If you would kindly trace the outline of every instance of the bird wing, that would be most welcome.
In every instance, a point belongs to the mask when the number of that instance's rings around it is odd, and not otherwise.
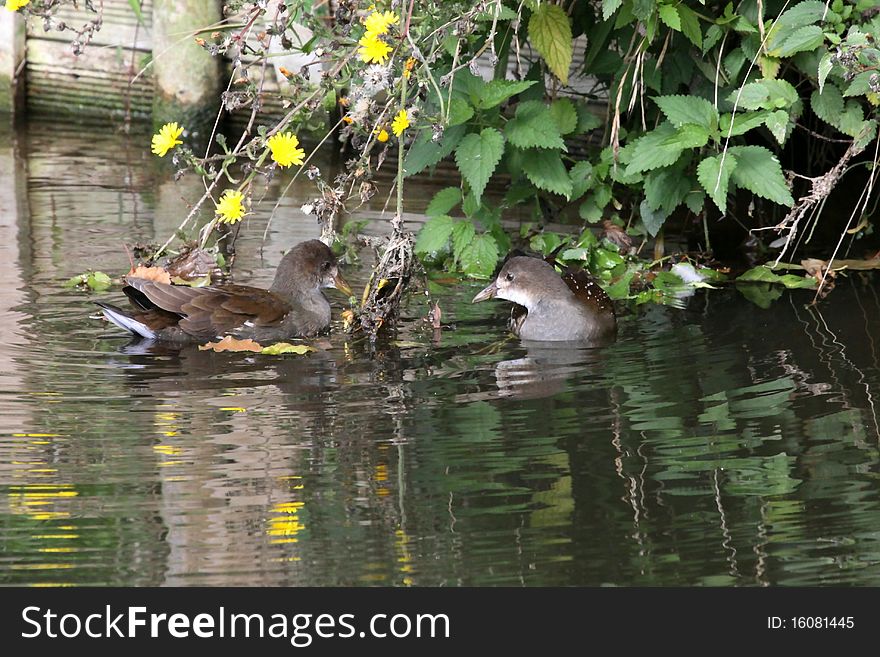
[[[277,295],[267,290],[247,286],[231,285],[198,288],[172,285],[130,277],[125,280],[139,295],[125,291],[130,298],[137,299],[136,304],[143,307],[145,300],[154,307],[180,316],[178,327],[186,333],[200,339],[209,339],[237,329],[249,322],[256,326],[264,326],[281,320],[291,309],[290,304]]]

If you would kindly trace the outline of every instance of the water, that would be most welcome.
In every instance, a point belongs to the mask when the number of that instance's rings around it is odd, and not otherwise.
[[[418,300],[409,307],[400,342],[370,350],[335,329],[322,350],[307,357],[276,357],[138,348],[95,317],[94,298],[121,300],[118,289],[94,296],[60,287],[63,280],[90,267],[118,275],[129,268],[122,242],[165,240],[200,192],[197,181],[175,183],[148,152],[148,137],[35,123],[0,137],[0,329],[0,583],[36,585],[880,585],[880,486],[878,482],[878,346],[874,342],[880,307],[873,279],[856,275],[844,280],[820,307],[806,308],[811,293],[796,290],[762,311],[731,289],[697,294],[683,310],[655,306],[623,317],[618,342],[601,350],[541,349],[505,340],[505,303],[469,304],[480,283],[449,286],[441,299],[445,322],[455,325],[436,341],[417,328],[427,306]],[[268,285],[282,250],[318,231],[297,209],[315,193],[309,182],[297,183],[281,204],[260,257],[265,220],[287,176],[270,185],[266,200],[242,228],[235,271],[239,283]],[[436,184],[409,190],[410,209],[421,210]],[[369,274],[364,263],[345,272],[356,290]],[[330,291],[337,319],[343,299]],[[385,194],[368,209],[375,216]]]

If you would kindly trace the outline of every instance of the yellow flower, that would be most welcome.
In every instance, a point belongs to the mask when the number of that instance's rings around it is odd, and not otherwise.
[[[267,140],[267,145],[270,146],[272,159],[281,167],[288,167],[293,164],[302,165],[304,160],[305,153],[303,149],[298,148],[299,144],[298,138],[293,134],[289,132],[275,134]]]
[[[6,0],[5,5],[5,9],[11,12],[14,12],[29,4],[30,0]]]
[[[243,204],[244,195],[241,191],[228,189],[224,192],[216,206],[215,213],[221,222],[232,224],[238,222],[245,214],[245,210]]]
[[[390,26],[399,23],[399,17],[391,11],[381,12],[377,11],[369,15],[365,21],[366,32],[375,36],[387,33]]]
[[[393,48],[389,45],[373,34],[368,32],[360,39],[359,44],[361,47],[358,54],[362,61],[366,63],[375,63],[384,64]]]
[[[350,116],[346,115],[344,117],[343,115],[342,121],[349,125],[353,123],[353,120]]]
[[[417,60],[411,57],[406,60],[403,72],[403,76],[408,79],[411,74],[411,72],[415,65]]]
[[[377,140],[380,142],[387,142],[389,138],[389,135],[387,131],[383,128],[383,129],[379,130],[377,134]]]
[[[392,123],[392,130],[396,137],[400,137],[404,130],[410,125],[406,109],[401,109],[395,117]]]
[[[160,157],[164,157],[168,151],[177,145],[184,143],[177,138],[182,134],[184,128],[174,122],[163,125],[159,132],[152,137],[152,152]]]

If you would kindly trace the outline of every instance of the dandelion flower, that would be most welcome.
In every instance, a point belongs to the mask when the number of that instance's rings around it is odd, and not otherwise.
[[[299,148],[299,141],[296,135],[289,132],[275,134],[267,140],[267,144],[271,150],[272,159],[281,167],[288,167],[294,164],[299,166],[303,164],[305,153],[303,149]]]
[[[392,48],[377,36],[369,32],[360,39],[359,44],[361,46],[358,55],[364,63],[373,63],[384,64],[388,58]]]
[[[244,195],[241,191],[228,189],[222,195],[216,206],[215,212],[220,222],[232,224],[237,223],[245,214],[245,210],[243,204]]]
[[[366,68],[363,74],[363,93],[369,96],[375,96],[378,92],[387,88],[389,83],[389,71],[388,67],[377,64],[372,64]]]
[[[376,11],[368,16],[365,21],[366,32],[369,34],[378,35],[384,34],[388,32],[390,26],[399,23],[399,17],[391,11],[383,12]]]
[[[406,109],[401,109],[395,117],[392,123],[392,130],[396,137],[400,137],[404,130],[410,126],[408,115]]]
[[[387,131],[383,128],[383,129],[379,130],[377,134],[377,140],[380,142],[387,142],[389,138],[389,135]]]
[[[178,139],[182,133],[184,128],[174,122],[163,125],[159,132],[152,137],[152,152],[160,157],[164,157],[168,151],[178,145],[184,143]]]
[[[414,67],[417,61],[415,58],[411,57],[406,60],[404,67],[403,76],[408,79],[409,78]]]
[[[5,5],[5,9],[11,12],[14,12],[29,4],[30,0],[6,0]]]

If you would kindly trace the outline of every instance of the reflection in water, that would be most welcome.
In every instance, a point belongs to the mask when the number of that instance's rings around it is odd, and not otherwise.
[[[33,125],[25,134],[0,138],[3,297],[0,372],[0,583],[11,584],[491,585],[677,585],[880,584],[877,390],[879,366],[872,328],[880,323],[880,304],[871,278],[849,277],[819,307],[807,307],[809,293],[794,290],[765,312],[732,291],[698,292],[683,309],[651,306],[622,319],[617,342],[594,350],[505,340],[506,308],[470,305],[477,284],[451,287],[440,303],[453,329],[425,336],[411,318],[397,342],[368,347],[334,331],[318,352],[302,357],[207,352],[130,342],[95,318],[90,296],[61,288],[61,281],[92,266],[114,274],[129,268],[122,241],[163,239],[178,224],[183,204],[199,194],[198,180],[173,181],[150,160],[143,137],[49,133]],[[266,286],[283,250],[318,231],[297,209],[314,192],[304,183],[283,200],[263,250],[261,240],[271,202],[259,206],[237,242],[236,282]],[[265,198],[274,200],[287,181],[272,180]],[[411,189],[421,204],[442,181],[427,190]]]

